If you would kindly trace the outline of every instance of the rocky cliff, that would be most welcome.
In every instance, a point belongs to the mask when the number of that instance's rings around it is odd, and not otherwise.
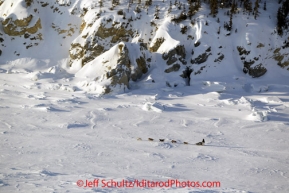
[[[1,0],[0,5],[0,15],[1,19],[0,38],[1,45],[0,49],[1,61],[5,62],[24,57],[32,57],[43,59],[53,56],[58,60],[67,58],[67,66],[79,77],[85,78],[90,77],[87,81],[97,89],[93,89],[105,94],[115,91],[130,89],[130,84],[153,79],[152,83],[179,86],[189,85],[194,76],[217,76],[236,73],[244,73],[253,78],[264,76],[272,70],[279,68],[289,71],[288,43],[289,39],[288,35],[279,36],[275,30],[276,22],[277,3],[268,1],[266,10],[257,7],[258,14],[249,12],[240,6],[233,11],[229,4],[219,8],[218,13],[212,14],[210,6],[207,2],[200,1],[200,4],[184,1],[175,2],[165,1],[156,2],[150,1],[114,1],[60,0],[53,2],[45,0]]]

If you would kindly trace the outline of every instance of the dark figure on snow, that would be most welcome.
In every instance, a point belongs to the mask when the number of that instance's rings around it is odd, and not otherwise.
[[[201,146],[205,144],[205,140],[203,138],[202,142],[195,143],[197,144],[195,145],[200,145]]]

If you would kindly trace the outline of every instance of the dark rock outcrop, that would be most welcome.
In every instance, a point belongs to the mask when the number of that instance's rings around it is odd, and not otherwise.
[[[155,41],[153,46],[152,47],[151,46],[149,50],[152,52],[156,52],[159,48],[161,45],[165,40],[164,38],[157,38],[156,41]]]
[[[35,34],[40,29],[42,28],[41,24],[41,20],[40,18],[36,19],[34,17],[36,16],[30,15],[27,18],[12,20],[12,18],[6,18],[3,22],[2,20],[3,30],[7,35],[12,36],[20,36],[26,34],[24,33]],[[35,23],[31,23],[34,21],[36,21]]]
[[[218,58],[213,61],[216,62],[221,62],[224,58],[225,57],[224,54],[221,54]]]
[[[129,87],[129,83],[131,71],[130,69],[131,63],[129,57],[129,53],[127,47],[123,44],[119,44],[120,56],[118,60],[117,59],[117,64],[116,68],[106,73],[106,78],[111,80],[111,84],[106,86],[104,94],[108,94],[110,92],[117,86],[123,86],[123,87],[128,89]]]
[[[184,64],[186,64],[187,63],[185,59],[186,55],[186,51],[184,45],[178,45],[178,46],[171,50],[167,53],[163,53],[162,58],[165,60],[167,60],[167,65],[170,65],[174,63],[178,60],[182,62]]]
[[[122,26],[121,26],[118,28],[114,27],[114,26],[107,28],[102,24],[98,29],[95,35],[97,37],[104,39],[112,36],[111,43],[116,43],[122,41],[123,41],[127,42],[129,38],[133,36],[133,34],[134,34],[132,30],[127,30]]]
[[[253,77],[254,78],[256,78],[264,75],[267,71],[267,70],[266,68],[261,65],[263,64],[259,64],[254,67],[252,68],[249,68],[249,75]]]
[[[244,48],[240,46],[237,46],[237,49],[239,53],[239,55],[249,55],[251,51],[248,51]]]
[[[174,64],[174,65],[164,71],[166,73],[175,72],[179,70],[180,68],[180,64]]]
[[[208,58],[211,54],[212,53],[208,53],[206,52],[200,55],[194,59],[191,60],[191,63],[194,64],[200,64],[206,62]]]
[[[144,54],[138,58],[137,58],[135,62],[131,60],[128,47],[123,43],[119,43],[121,44],[118,44],[119,53],[119,57],[117,61],[117,64],[115,68],[111,69],[105,74],[106,78],[107,79],[111,80],[111,83],[105,87],[105,91],[104,94],[106,94],[113,91],[117,87],[122,87],[125,91],[125,89],[129,89],[129,80],[136,81],[142,77],[142,76],[148,72],[149,64],[148,60]],[[145,46],[144,48],[143,45],[140,45],[140,51],[142,53],[141,51],[147,51]]]

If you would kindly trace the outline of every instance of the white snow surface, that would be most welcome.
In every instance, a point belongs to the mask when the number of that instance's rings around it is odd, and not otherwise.
[[[131,82],[130,89],[118,94],[101,95],[102,87],[95,78],[101,77],[105,69],[101,68],[101,64],[112,65],[117,58],[109,57],[118,50],[116,44],[82,68],[68,65],[68,52],[71,42],[79,42],[81,34],[76,33],[71,36],[61,35],[51,28],[51,22],[67,31],[70,26],[80,26],[81,18],[68,14],[75,7],[90,7],[88,13],[91,14],[98,1],[78,0],[58,0],[59,5],[69,4],[71,7],[60,6],[62,14],[52,14],[53,10],[45,11],[45,7],[37,7],[40,11],[39,16],[44,22],[41,30],[44,40],[29,49],[19,46],[23,44],[21,37],[10,37],[3,33],[5,47],[1,47],[3,52],[0,58],[0,192],[181,192],[215,193],[220,192],[250,193],[255,192],[289,192],[289,78],[288,71],[277,66],[272,58],[274,49],[281,46],[285,38],[273,34],[277,2],[267,2],[267,12],[260,10],[260,17],[256,20],[251,16],[234,15],[234,23],[238,28],[238,33],[232,33],[229,39],[223,33],[219,40],[215,32],[218,28],[214,18],[208,16],[209,10],[207,5],[202,4],[202,9],[195,15],[196,21],[195,26],[188,32],[197,38],[192,41],[187,41],[185,36],[180,35],[180,25],[175,26],[166,20],[159,21],[159,30],[151,40],[164,36],[166,40],[156,53],[152,53],[152,65],[148,73],[137,82]],[[186,58],[189,62],[192,57],[189,53],[197,40],[201,41],[200,49],[195,52],[194,58],[211,46],[213,55],[209,57],[207,67],[199,74],[191,76],[190,86],[186,86],[183,80],[179,78],[180,72],[166,74],[162,73],[167,66],[159,54],[168,51],[180,42],[184,43],[188,53]],[[158,182],[170,180],[187,181],[202,181],[220,182],[220,187],[204,188],[185,187],[151,188],[147,187],[121,188],[86,187],[79,187],[76,183],[80,180],[91,182],[95,179],[121,181],[144,180]],[[260,55],[259,59],[269,71],[263,76],[255,79],[243,73],[241,60],[230,53],[237,52],[236,46],[243,46],[252,53],[249,57]],[[1,20],[13,12],[19,18],[26,17],[22,1],[5,0],[0,10]],[[150,33],[150,28],[145,23],[150,21],[150,17],[155,12],[153,7],[147,16],[144,12],[143,20],[133,26],[144,30],[140,35],[144,40],[150,39],[144,35]],[[213,62],[221,44],[225,57],[220,65]],[[105,2],[103,10],[115,18],[120,17],[108,9],[112,2]],[[131,43],[126,43],[129,51],[139,47],[135,37]],[[219,15],[221,22],[228,21],[228,17],[223,14],[227,11],[221,9]],[[140,51],[130,51],[130,57],[137,58]],[[262,42],[266,47],[261,49],[252,49]],[[206,142],[204,146],[196,146],[203,138]],[[205,26],[205,21],[209,21],[209,26]],[[288,48],[280,51],[288,53]],[[172,13],[178,12],[175,6]],[[167,81],[172,87],[166,86]],[[161,7],[161,13],[166,11]],[[16,57],[15,52],[21,55]],[[194,72],[199,71],[197,66]],[[153,138],[154,142],[147,139]],[[176,140],[177,144],[170,141]]]
[[[73,86],[73,78],[63,78],[55,81],[55,69],[32,75],[25,71],[11,70],[8,74],[5,68],[0,69],[0,147],[1,152],[0,173],[0,192],[288,192],[289,154],[288,150],[289,124],[289,86],[280,82],[272,84],[263,80],[251,82],[245,77],[234,78],[230,77],[214,82],[195,81],[191,86],[171,89],[167,87],[156,89],[135,89],[123,94],[108,96],[101,96],[77,90]],[[105,188],[99,187],[81,188],[75,183],[79,180],[93,181],[94,179],[119,181],[124,180],[135,180],[166,181],[172,178],[181,181],[219,181],[222,187],[208,188]],[[203,139],[207,140],[205,146],[192,145]],[[268,88],[265,92],[247,88],[264,88]],[[220,92],[220,84],[226,88]],[[147,140],[147,138],[155,138],[153,142]],[[189,145],[180,144],[185,141],[189,142]],[[158,139],[165,139],[165,142],[158,142]],[[179,143],[170,143],[174,139]],[[139,137],[144,140],[138,142]]]

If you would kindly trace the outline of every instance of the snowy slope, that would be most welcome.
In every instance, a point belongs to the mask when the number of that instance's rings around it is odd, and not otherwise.
[[[277,60],[284,64],[288,61],[288,47],[281,48],[289,35],[281,37],[275,34],[277,2],[268,1],[266,12],[260,6],[257,21],[252,15],[244,14],[242,8],[233,17],[233,28],[230,33],[223,28],[223,23],[229,21],[227,14],[228,8],[220,9],[216,17],[211,17],[209,5],[204,2],[194,16],[179,23],[170,21],[181,13],[177,3],[172,5],[172,10],[168,13],[169,1],[153,1],[151,6],[146,9],[143,3],[134,2],[129,6],[126,0],[113,7],[110,1],[104,1],[100,9],[100,1],[82,0],[34,1],[29,5],[24,1],[0,0],[0,36],[3,40],[0,45],[1,54],[0,59],[0,192],[239,192],[288,192],[289,154],[289,74],[286,66],[280,67]],[[166,182],[170,180],[204,182],[218,182],[220,186],[208,187],[133,187],[102,187],[102,183],[91,185],[97,180],[105,182],[113,180]],[[255,61],[252,68],[261,63],[268,70],[263,76],[255,78],[243,72],[244,62]],[[186,68],[193,70],[189,82],[180,76]],[[209,56],[205,62],[198,64],[197,57],[205,53]],[[128,84],[112,84],[127,77]],[[206,142],[204,146],[196,146],[203,138]],[[104,95],[104,89],[110,86],[111,92]],[[155,9],[159,9],[159,19],[155,18]],[[117,12],[121,9],[125,12],[125,17]],[[90,187],[83,187],[87,181],[91,182]],[[188,1],[180,1],[183,5],[188,6]],[[186,34],[180,31],[187,25]],[[18,28],[9,28],[8,22]],[[141,12],[136,11],[139,5]],[[220,34],[216,33],[221,26]],[[36,24],[41,20],[41,26]]]
[[[1,192],[95,192],[212,192],[288,192],[288,145],[289,107],[288,86],[280,84],[244,82],[245,77],[231,78],[229,83],[196,81],[191,87],[171,89],[165,87],[158,89],[151,89],[144,92],[140,89],[112,97],[98,97],[92,94],[68,90],[65,83],[54,83],[44,78],[35,83],[20,72],[7,74],[1,69],[1,123],[1,171]],[[169,179],[176,179],[182,181],[219,181],[222,187],[216,188],[102,188],[101,186],[92,188],[79,188],[76,183],[79,179],[93,181],[94,179],[119,181],[124,180],[136,180],[165,181]],[[192,145],[203,138],[206,140],[206,145],[202,147]],[[137,141],[138,136],[143,139],[154,138],[157,142]],[[214,90],[219,91],[222,85],[228,88],[223,92],[211,92]],[[158,142],[158,138],[163,138],[166,142]],[[190,145],[182,145],[185,140]],[[177,144],[169,142],[176,139]]]

